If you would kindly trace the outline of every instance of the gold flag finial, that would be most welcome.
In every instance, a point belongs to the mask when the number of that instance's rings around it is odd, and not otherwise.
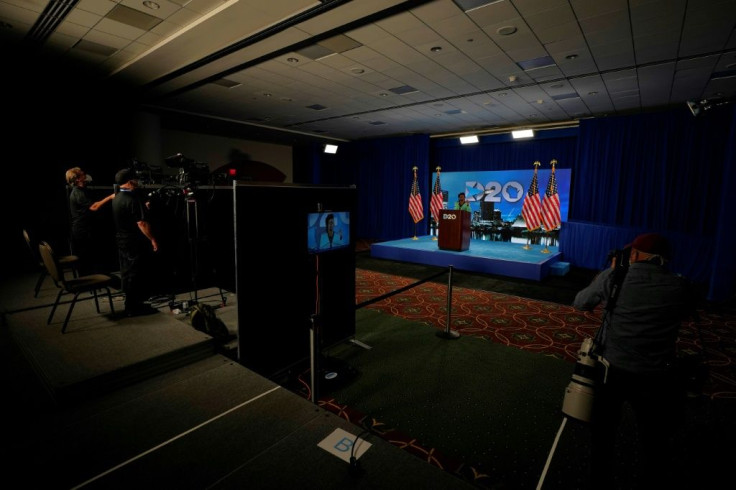
[[[415,166],[411,168],[413,169],[413,171],[415,172],[419,169],[417,168],[419,167]]]
[[[437,166],[436,169],[437,173],[438,171],[438,174],[441,169],[441,167],[439,166]]]
[[[550,163],[552,165],[553,169],[557,163],[558,163],[556,159],[552,159]]]
[[[534,167],[537,168],[541,165],[540,161],[539,162],[538,160],[533,163]]]

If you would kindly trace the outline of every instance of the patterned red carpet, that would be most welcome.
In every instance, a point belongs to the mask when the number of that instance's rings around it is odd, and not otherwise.
[[[571,306],[486,291],[453,287],[452,300],[451,330],[457,331],[461,335],[482,337],[494,342],[575,362],[578,348],[585,337],[592,337],[600,323],[601,311],[581,312]],[[700,311],[700,319],[683,324],[678,344],[681,353],[694,354],[704,352],[710,375],[703,389],[703,394],[715,398],[736,398],[736,316]],[[427,282],[367,307],[412,321],[423,322],[442,330],[447,328],[447,285]],[[412,279],[366,270],[356,269],[356,305],[417,282]]]
[[[451,329],[463,336],[476,336],[501,344],[562,359],[574,363],[577,359],[577,350],[585,337],[593,336],[600,322],[601,311],[580,312],[570,306],[481,290],[453,287]],[[736,315],[701,312],[698,321],[684,324],[679,341],[680,352],[694,354],[705,352],[709,374],[702,391],[703,395],[712,398],[736,398]],[[433,465],[450,472],[483,489],[493,489],[490,471],[448,457],[436,448],[424,447],[414,438],[328,396],[318,400],[320,406],[373,433]],[[366,307],[413,321],[426,323],[440,330],[447,328],[447,284],[426,282]],[[363,269],[356,269],[356,305],[412,285],[416,280]],[[310,398],[309,387],[303,375],[300,392],[304,397]]]

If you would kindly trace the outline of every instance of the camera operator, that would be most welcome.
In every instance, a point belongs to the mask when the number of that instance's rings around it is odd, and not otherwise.
[[[675,372],[676,342],[681,321],[694,311],[696,297],[685,279],[669,271],[666,266],[670,253],[670,244],[660,233],[640,234],[627,248],[629,253],[620,253],[610,268],[601,272],[588,286],[576,295],[573,306],[582,310],[592,310],[599,304],[607,305],[602,324],[596,337],[595,353],[610,364],[604,379],[602,372],[596,385],[591,415],[592,455],[592,484],[594,488],[614,488],[613,480],[616,449],[616,437],[625,402],[629,403],[634,413],[641,452],[639,475],[641,488],[675,488],[676,478],[673,462],[673,438],[685,397]]]
[[[115,181],[119,186],[119,191],[112,202],[121,271],[122,287],[125,297],[125,315],[130,316],[136,316],[157,313],[156,309],[145,303],[152,291],[154,278],[153,269],[153,252],[158,251],[158,243],[152,232],[148,217],[148,208],[144,200],[138,191],[138,179],[136,173],[130,169],[122,169],[115,176]]]

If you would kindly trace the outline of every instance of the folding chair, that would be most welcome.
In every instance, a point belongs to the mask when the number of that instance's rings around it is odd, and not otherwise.
[[[39,254],[39,250],[33,243],[27,230],[23,229],[23,236],[28,246],[33,259],[38,263],[40,270],[40,274],[34,289],[34,297],[37,297],[43,282],[48,275],[45,265]],[[76,269],[79,259],[76,255],[59,256],[58,261],[62,272],[66,270],[71,270],[75,278],[77,274]],[[57,282],[57,287],[59,287]]]
[[[92,292],[94,297],[97,312],[100,313],[97,290],[106,290],[110,305],[111,312],[114,314],[114,307],[110,287],[113,282],[112,276],[101,274],[93,274],[70,279],[66,279],[61,271],[61,266],[52,249],[46,242],[42,241],[39,244],[39,252],[48,273],[60,287],[58,294],[47,321],[47,325],[51,323],[54,314],[59,304],[62,295],[66,293],[74,295],[65,319],[61,332],[65,333],[71,314],[80,294],[87,292]]]

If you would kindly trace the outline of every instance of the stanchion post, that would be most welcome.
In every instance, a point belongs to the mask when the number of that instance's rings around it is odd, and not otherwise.
[[[449,267],[448,279],[447,294],[447,322],[446,327],[444,331],[437,332],[437,335],[442,338],[449,339],[455,339],[459,338],[459,333],[451,330],[452,297],[452,281],[453,267],[451,264]]]

